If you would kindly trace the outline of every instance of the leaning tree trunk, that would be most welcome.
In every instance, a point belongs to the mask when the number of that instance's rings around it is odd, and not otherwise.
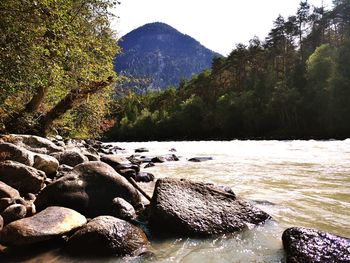
[[[94,94],[111,84],[113,82],[113,78],[109,77],[107,81],[96,82],[92,82],[87,85],[81,89],[73,89],[57,104],[40,119],[38,125],[37,130],[40,134],[45,135],[54,121],[58,119],[68,111],[78,104],[85,100],[90,94]]]
[[[24,108],[16,112],[15,112],[7,118],[4,122],[5,127],[7,132],[12,133],[32,133],[34,132],[30,124],[31,122],[27,122],[27,116],[29,116],[33,115],[38,112],[39,108],[43,101],[47,93],[48,89],[48,87],[39,86],[36,91],[32,98],[24,107]]]
[[[32,98],[26,105],[24,109],[24,111],[28,113],[37,112],[45,97],[47,93],[48,89],[47,87],[40,86],[37,91]]]

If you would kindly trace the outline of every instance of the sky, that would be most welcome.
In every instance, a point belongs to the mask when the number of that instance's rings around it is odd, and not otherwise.
[[[273,22],[279,14],[285,17],[295,14],[301,0],[194,0],[120,0],[121,4],[117,6],[113,12],[118,18],[112,23],[113,27],[117,32],[119,38],[134,29],[147,23],[158,22],[166,23],[173,27],[179,31],[192,37],[208,48],[223,55],[228,55],[238,43],[248,44],[249,40],[256,36],[263,40],[268,34],[273,25]],[[309,0],[309,5],[321,6],[322,0]],[[329,8],[332,6],[332,0],[323,0],[324,5]]]

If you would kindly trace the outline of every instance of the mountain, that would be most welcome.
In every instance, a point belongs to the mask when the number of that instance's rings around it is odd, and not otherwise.
[[[161,90],[170,85],[177,86],[181,78],[190,78],[192,74],[197,73],[206,68],[210,68],[213,57],[221,55],[210,50],[191,37],[180,32],[165,23],[156,22],[147,24],[136,29],[125,35],[121,40],[119,44],[122,49],[122,53],[117,56],[114,61],[114,69],[118,74],[126,76],[132,76],[133,81],[125,85],[129,88],[133,87],[140,92],[147,90]]]

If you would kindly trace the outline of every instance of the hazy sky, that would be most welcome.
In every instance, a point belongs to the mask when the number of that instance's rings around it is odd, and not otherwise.
[[[272,27],[273,22],[279,14],[286,16],[295,14],[301,0],[195,0],[120,0],[122,5],[118,5],[114,13],[120,18],[115,21],[114,26],[120,37],[134,29],[147,23],[154,22],[162,22],[167,23],[181,32],[191,36],[200,42],[205,46],[224,55],[228,55],[237,43],[241,43],[247,44],[250,39],[256,35],[262,39],[265,38]],[[322,0],[309,0],[310,5],[321,6]],[[331,7],[332,0],[323,0],[325,7]]]

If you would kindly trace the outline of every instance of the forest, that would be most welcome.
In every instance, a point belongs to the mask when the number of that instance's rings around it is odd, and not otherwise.
[[[213,139],[338,139],[349,138],[350,131],[350,0],[338,0],[333,2],[332,10],[327,10],[323,7],[312,7],[305,1],[301,1],[295,15],[285,18],[281,16],[277,17],[267,37],[263,41],[254,36],[247,45],[237,44],[228,57],[219,57],[214,59],[210,70],[206,70],[188,80],[182,79],[177,87],[169,87],[165,91],[140,95],[128,91],[115,102],[113,111],[117,122],[107,135],[110,140],[188,140]]]
[[[0,8],[0,133],[25,133],[42,135],[59,134],[65,137],[80,138],[94,137],[109,140],[163,140],[242,139],[313,139],[348,138],[350,133],[350,0],[334,0],[332,8],[328,10],[323,7],[312,7],[305,1],[301,1],[295,15],[285,18],[279,15],[265,40],[253,37],[249,44],[237,44],[228,57],[218,57],[213,59],[211,68],[204,71],[188,80],[182,79],[177,87],[169,87],[161,92],[151,92],[143,95],[119,88],[123,79],[117,77],[113,69],[113,59],[120,51],[115,34],[110,26],[113,15],[109,11],[119,3],[108,0],[78,0],[74,1],[58,0],[1,0]],[[222,25],[231,27],[234,34],[234,25]]]

